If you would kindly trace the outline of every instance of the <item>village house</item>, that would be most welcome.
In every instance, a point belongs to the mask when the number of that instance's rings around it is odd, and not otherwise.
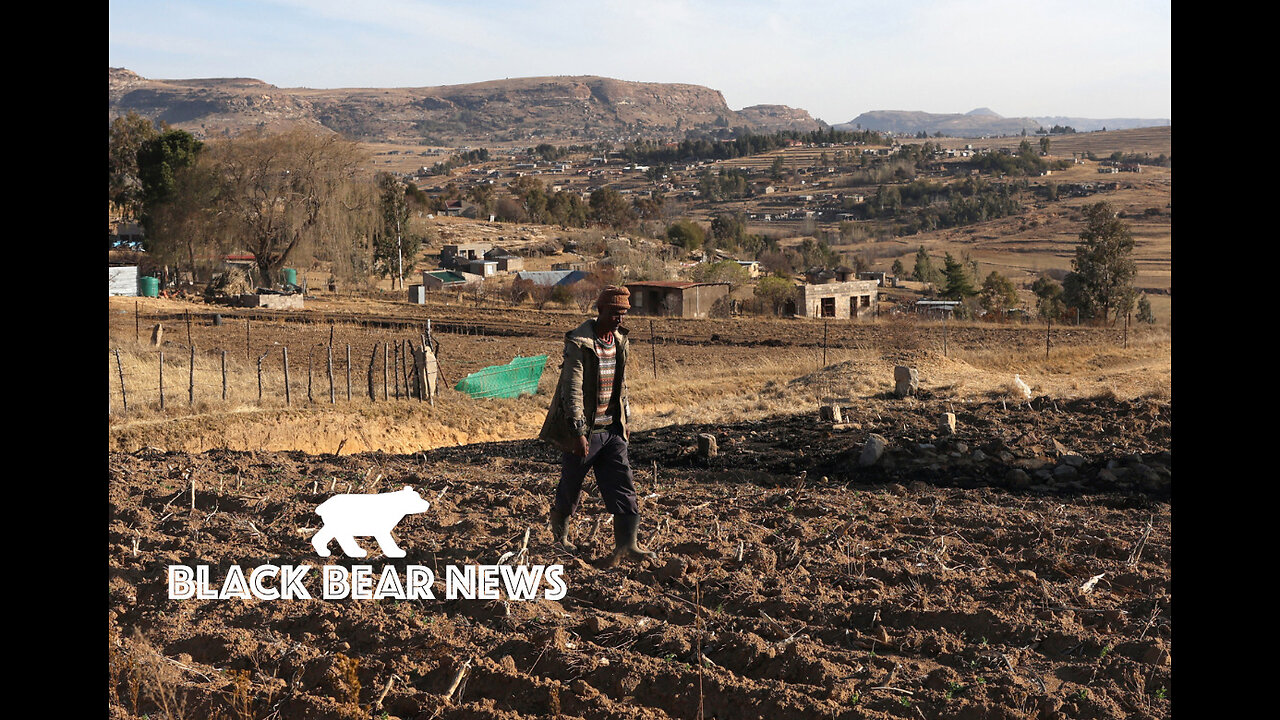
[[[480,259],[476,259],[467,262],[468,271],[473,274],[486,278],[496,276],[498,269],[498,263],[496,260]]]
[[[675,317],[700,318],[708,317],[715,302],[728,296],[730,288],[729,283],[707,283],[672,281],[641,281],[625,284],[631,295],[631,313],[635,315],[649,315]]]
[[[563,262],[552,263],[552,270],[561,270],[572,271],[577,270],[590,272],[596,264],[594,261],[581,260],[577,261]]]
[[[896,277],[883,271],[866,271],[857,273],[857,279],[862,280],[871,280],[876,281],[879,287],[892,287],[896,286]]]
[[[829,282],[818,284],[804,284],[798,286],[798,301],[793,304],[788,303],[787,313],[805,317],[841,319],[852,319],[873,316],[878,312],[878,283],[874,280],[853,280],[841,282]]]
[[[457,265],[465,265],[472,260],[481,260],[485,258],[485,254],[494,248],[490,243],[465,243],[463,244],[448,244],[443,246],[440,253],[440,259],[441,265],[447,268]]]
[[[472,273],[455,271],[443,270],[439,271],[423,271],[423,284],[426,289],[435,290],[458,288],[466,286],[472,283],[482,281],[481,277]]]

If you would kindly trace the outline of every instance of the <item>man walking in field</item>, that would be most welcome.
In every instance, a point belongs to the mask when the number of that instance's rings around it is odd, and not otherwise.
[[[587,472],[593,469],[604,504],[612,515],[616,549],[602,564],[609,568],[624,560],[655,559],[656,554],[641,547],[637,541],[639,510],[627,451],[629,408],[626,375],[628,355],[627,330],[619,325],[630,308],[629,291],[624,287],[605,287],[597,301],[598,316],[565,334],[564,360],[557,388],[539,437],[563,451],[561,475],[549,516],[555,543],[570,551],[575,550],[568,537],[568,519],[578,508],[582,484]]]

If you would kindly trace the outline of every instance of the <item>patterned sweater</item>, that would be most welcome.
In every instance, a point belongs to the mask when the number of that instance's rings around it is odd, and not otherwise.
[[[599,361],[599,392],[595,420],[593,424],[593,430],[607,429],[613,422],[613,415],[610,411],[614,396],[614,379],[616,364],[616,342],[613,333],[609,333],[606,338],[595,337],[595,348]]]

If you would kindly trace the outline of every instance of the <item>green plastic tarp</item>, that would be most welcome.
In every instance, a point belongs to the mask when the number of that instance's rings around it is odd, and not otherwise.
[[[469,375],[458,382],[455,389],[466,393],[473,398],[516,398],[523,394],[535,394],[548,357],[546,354],[532,357],[517,357],[507,364],[487,367]]]

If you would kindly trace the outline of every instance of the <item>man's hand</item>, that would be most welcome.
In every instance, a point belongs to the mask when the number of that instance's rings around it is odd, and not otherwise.
[[[575,455],[581,457],[586,457],[589,451],[589,442],[587,436],[579,436],[577,439],[577,446],[573,453]]]

